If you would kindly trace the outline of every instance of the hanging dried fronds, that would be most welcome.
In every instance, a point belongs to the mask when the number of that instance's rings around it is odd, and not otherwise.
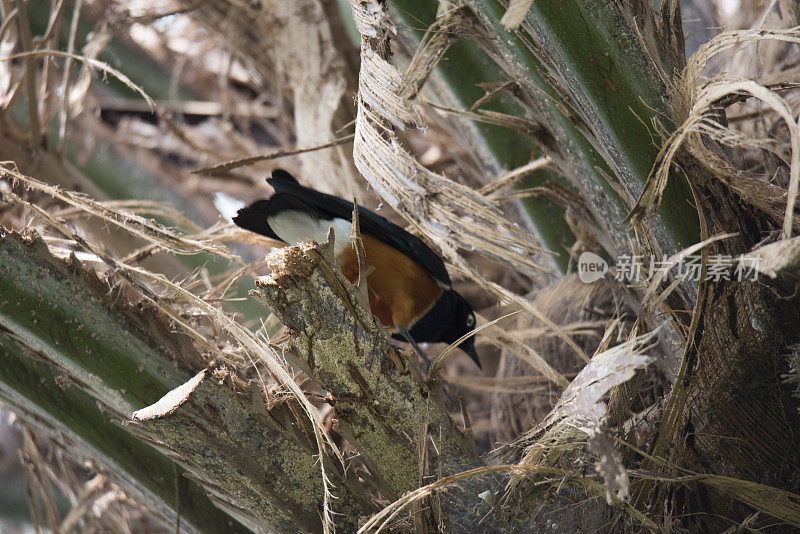
[[[628,483],[627,474],[618,455],[605,435],[607,409],[604,400],[610,390],[632,378],[637,370],[647,367],[654,360],[644,354],[651,346],[657,332],[651,332],[594,355],[590,362],[570,384],[546,419],[522,439],[528,443],[525,454],[520,463],[521,466],[566,466],[571,464],[577,452],[585,446],[600,459],[595,469],[605,480],[609,505],[616,499],[626,499],[628,494]],[[520,477],[512,477],[511,489],[523,483]],[[617,326],[613,324],[607,334]]]
[[[673,112],[682,123],[664,143],[642,193],[627,218],[635,224],[641,224],[658,207],[669,176],[671,167],[680,148],[686,142],[699,161],[719,161],[699,140],[700,135],[707,135],[724,143],[727,139],[726,130],[711,120],[725,98],[734,95],[743,95],[755,97],[774,110],[783,119],[790,134],[791,148],[790,177],[782,233],[783,238],[791,236],[795,203],[800,183],[800,133],[789,104],[779,94],[752,80],[719,78],[702,85],[698,81],[709,60],[716,55],[742,42],[753,43],[766,40],[800,43],[800,30],[740,31],[723,33],[702,47],[689,62],[683,74],[673,88]],[[709,169],[720,175],[718,166]]]
[[[362,61],[359,80],[358,113],[354,146],[354,158],[359,171],[384,199],[400,214],[441,249],[447,259],[459,266],[467,266],[457,250],[474,250],[512,266],[524,273],[539,278],[545,269],[534,259],[543,251],[533,236],[509,224],[493,204],[469,188],[427,170],[402,146],[395,129],[403,131],[407,126],[423,127],[424,123],[419,107],[405,96],[406,81],[389,61],[388,38],[394,31],[380,3],[353,0],[351,4],[357,25],[362,35]]]

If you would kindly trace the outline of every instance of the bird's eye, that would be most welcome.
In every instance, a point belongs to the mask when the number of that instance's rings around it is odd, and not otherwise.
[[[473,315],[469,315],[467,318],[466,323],[468,328],[472,329],[475,325],[475,319]]]

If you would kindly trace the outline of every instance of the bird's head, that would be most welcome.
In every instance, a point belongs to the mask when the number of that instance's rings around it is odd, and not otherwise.
[[[415,323],[410,330],[411,338],[421,342],[439,342],[451,344],[474,330],[476,322],[474,313],[469,303],[454,290],[448,289],[441,294],[432,308],[423,319]],[[475,349],[474,337],[470,337],[459,343],[458,347],[468,354],[475,363],[482,368]]]
[[[450,322],[450,328],[443,334],[442,341],[449,343],[453,343],[465,335],[471,332],[475,329],[476,323],[475,315],[471,306],[461,295],[456,292],[451,290],[448,296],[452,301],[452,319]],[[477,364],[479,368],[482,368],[475,348],[474,336],[470,336],[459,344],[458,347],[468,354],[473,361]]]

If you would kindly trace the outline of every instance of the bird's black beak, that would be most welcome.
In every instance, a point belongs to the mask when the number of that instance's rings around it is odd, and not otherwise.
[[[482,366],[475,348],[474,343],[474,338],[470,337],[470,338],[460,344],[459,347],[477,364],[478,368],[482,370]]]

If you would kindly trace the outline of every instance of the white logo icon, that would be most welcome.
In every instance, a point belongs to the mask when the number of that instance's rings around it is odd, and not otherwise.
[[[591,252],[583,252],[578,259],[577,270],[578,276],[581,281],[585,283],[591,283],[603,278],[608,269],[608,263],[600,256]]]

